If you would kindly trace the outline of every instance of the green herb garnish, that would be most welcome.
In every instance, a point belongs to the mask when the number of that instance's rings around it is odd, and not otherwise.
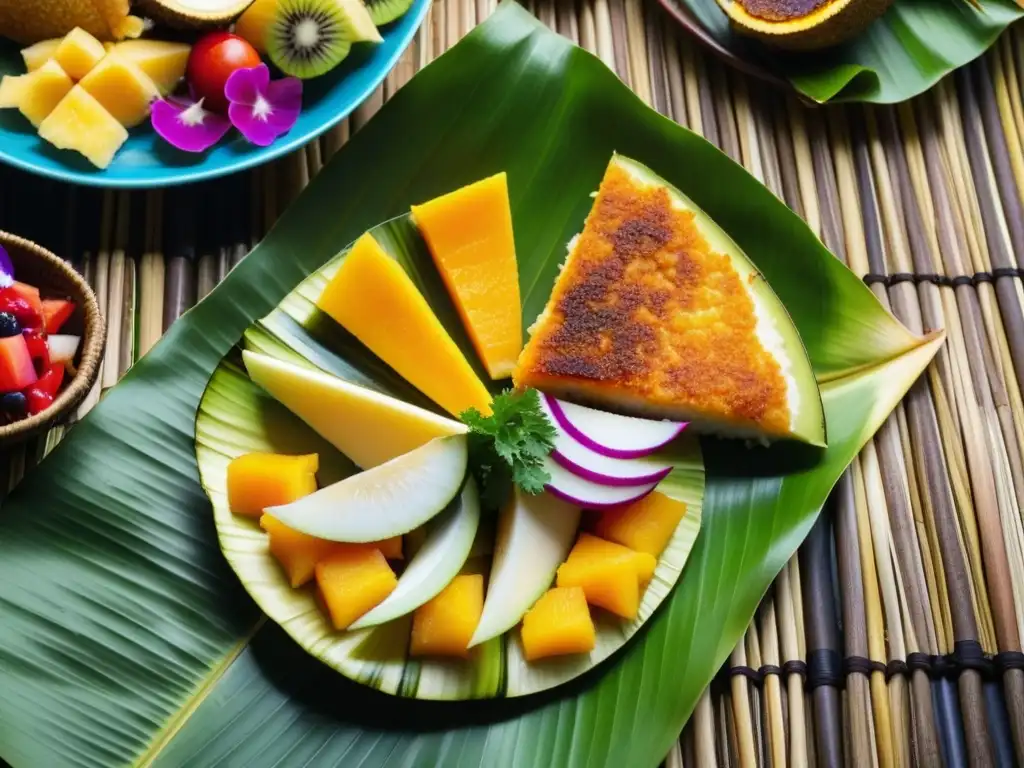
[[[481,497],[485,504],[492,507],[500,507],[511,491],[513,484],[528,494],[539,494],[551,477],[543,468],[543,461],[553,450],[556,431],[541,409],[538,391],[530,389],[519,392],[507,390],[495,397],[492,403],[492,415],[486,416],[473,407],[465,411],[459,417],[470,428],[469,443],[471,468],[481,489]]]

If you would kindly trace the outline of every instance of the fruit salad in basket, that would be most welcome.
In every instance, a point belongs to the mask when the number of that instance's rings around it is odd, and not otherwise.
[[[18,110],[44,141],[61,150],[76,152],[100,169],[108,167],[133,130],[151,130],[163,141],[182,152],[204,153],[235,130],[253,145],[267,146],[292,129],[302,109],[304,81],[328,74],[346,59],[355,46],[369,46],[383,41],[378,28],[404,15],[413,0],[269,0],[139,0],[132,9],[127,0],[102,0],[84,5],[66,0],[44,5],[23,0],[0,0],[0,35],[25,46],[21,51],[26,71],[0,79],[0,109]]]
[[[76,304],[64,297],[43,297],[37,287],[15,280],[13,265],[7,252],[0,245],[0,424],[9,424],[43,412],[52,405],[68,378],[74,375],[74,361],[80,342],[80,336],[61,333],[62,328],[74,312]]]

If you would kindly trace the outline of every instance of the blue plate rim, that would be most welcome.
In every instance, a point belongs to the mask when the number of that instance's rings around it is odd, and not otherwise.
[[[409,11],[414,20],[399,39],[399,44],[380,69],[379,75],[370,79],[348,108],[338,112],[325,122],[301,134],[289,134],[261,153],[241,158],[235,162],[218,167],[195,170],[182,169],[181,173],[171,178],[144,176],[137,178],[110,177],[102,173],[85,173],[71,169],[55,169],[38,165],[7,152],[0,145],[0,162],[33,174],[62,182],[107,189],[162,189],[224,177],[266,164],[301,147],[320,136],[346,118],[369,97],[395,67],[399,59],[406,51],[421,27],[429,11],[433,0],[416,0]]]

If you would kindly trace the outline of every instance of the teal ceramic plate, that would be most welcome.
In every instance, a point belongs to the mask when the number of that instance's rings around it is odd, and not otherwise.
[[[305,83],[304,109],[293,129],[269,147],[263,148],[251,145],[236,132],[206,153],[194,155],[177,150],[160,140],[147,123],[135,129],[110,166],[104,170],[97,169],[76,153],[58,150],[38,138],[26,120],[15,110],[0,110],[0,161],[28,171],[67,182],[113,188],[162,187],[198,181],[232,173],[262,164],[298,148],[344,119],[380,84],[409,44],[426,15],[431,0],[417,0],[403,17],[381,29],[384,42],[376,46],[358,45],[342,65],[329,74]],[[0,75],[24,72],[18,47],[5,41],[0,44]]]

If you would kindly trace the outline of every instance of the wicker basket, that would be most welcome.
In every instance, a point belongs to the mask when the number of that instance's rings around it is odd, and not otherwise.
[[[62,330],[82,337],[76,360],[77,372],[49,409],[16,423],[0,427],[0,446],[7,446],[29,438],[68,418],[86,396],[96,381],[103,356],[106,339],[105,325],[95,294],[81,276],[66,262],[51,252],[24,239],[0,230],[0,244],[8,251],[14,266],[17,280],[39,287],[43,296],[68,297],[76,303],[75,311]]]

